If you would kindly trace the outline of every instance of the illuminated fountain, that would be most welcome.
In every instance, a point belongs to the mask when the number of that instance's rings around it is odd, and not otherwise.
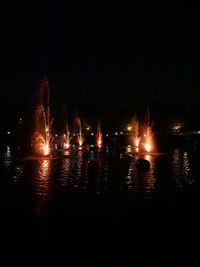
[[[144,136],[145,137],[144,146],[146,152],[151,152],[153,149],[153,135],[152,130],[150,126],[147,126]]]
[[[144,143],[144,147],[146,152],[153,152],[151,151],[155,149],[154,144],[152,129],[152,127],[150,125],[150,111],[148,107],[147,112],[147,127],[145,127],[145,131],[144,138],[145,138]]]
[[[44,79],[41,84],[39,95],[38,105],[37,106],[35,112],[35,131],[33,135],[33,142],[34,152],[42,156],[46,156],[50,155],[51,151],[51,146],[52,142],[51,131],[52,120],[50,117],[49,95],[49,89],[48,80]]]
[[[78,142],[80,148],[82,146],[84,141],[81,128],[80,129],[80,130],[78,134]]]
[[[76,121],[78,127],[77,140],[79,147],[82,147],[84,140],[82,130],[81,121],[79,116],[78,118],[77,116]]]
[[[133,124],[133,142],[136,149],[136,151],[138,151],[140,142],[139,129],[139,123],[137,119],[135,118],[134,117]]]
[[[70,132],[69,131],[68,123],[67,121],[66,132],[66,133],[63,137],[63,145],[64,149],[69,149],[71,140]]]
[[[102,146],[103,142],[103,135],[102,135],[100,122],[98,122],[97,129],[97,139],[96,143],[97,141],[97,146],[100,147]]]

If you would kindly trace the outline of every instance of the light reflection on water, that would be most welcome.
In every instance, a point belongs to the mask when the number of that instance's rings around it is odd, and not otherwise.
[[[133,192],[133,197],[138,198],[151,198],[155,188],[155,182],[156,180],[154,172],[155,170],[155,156],[144,154],[134,154],[129,170],[127,178],[128,187],[129,191]],[[136,166],[136,161],[140,158],[142,158],[149,161],[151,165],[151,169],[144,171],[138,170]]]
[[[188,153],[187,151],[183,151],[179,149],[175,149],[173,155],[173,162],[172,160],[173,168],[173,177],[179,187],[183,187],[186,184],[192,184],[194,181],[192,177],[191,164]]]
[[[55,159],[51,159],[25,160],[21,162],[15,161],[13,157],[13,152],[9,145],[7,146],[2,157],[5,168],[14,183],[26,181],[31,185],[27,188],[31,191],[27,193],[28,197],[32,200],[35,209],[37,213],[44,213],[48,208],[53,197],[62,192],[67,193],[68,191],[73,192],[82,192],[87,193],[88,189],[87,168],[89,159],[95,159],[99,166],[96,184],[96,192],[103,194],[108,192],[108,183],[110,172],[110,158],[113,157],[108,148],[104,152],[91,150],[88,150],[88,156],[84,156],[84,149],[80,150],[74,149],[62,152],[62,157]],[[134,152],[130,146],[125,149],[132,158],[127,174],[123,178],[124,190],[134,198],[153,198],[155,191],[160,189],[157,186],[158,179],[164,179],[166,176],[165,170],[169,170],[173,180],[179,188],[193,184],[194,180],[190,152],[184,151],[180,149],[175,149],[165,154],[147,154]],[[136,168],[136,162],[140,157],[149,161],[151,165],[150,169],[146,171],[141,171]],[[163,165],[160,164],[160,159],[162,159]]]
[[[69,183],[69,178],[70,166],[71,162],[70,158],[64,158],[62,161],[61,165],[60,163],[60,173],[58,177],[58,183],[59,183],[61,187],[66,187]]]
[[[52,168],[51,160],[47,159],[42,159],[44,160],[38,160],[36,165],[35,168],[34,176],[32,178],[32,198],[35,203],[34,208],[35,206],[35,212],[39,214],[41,214],[45,212],[48,208],[50,199],[52,196]]]
[[[16,165],[14,169],[13,176],[12,175],[13,182],[18,183],[22,177],[24,172],[24,166],[22,165]]]

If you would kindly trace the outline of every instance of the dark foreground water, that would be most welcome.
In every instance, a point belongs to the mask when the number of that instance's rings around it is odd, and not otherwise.
[[[163,266],[164,261],[171,265],[179,266],[180,262],[186,262],[192,266],[194,260],[198,259],[198,245],[194,242],[199,242],[199,195],[200,189],[199,152],[191,151],[175,148],[157,153],[147,154],[134,153],[130,147],[124,147],[124,154],[132,157],[128,168],[123,168],[118,151],[108,148],[98,151],[90,147],[79,150],[75,148],[68,151],[57,151],[54,158],[39,158],[28,155],[26,157],[18,146],[6,145],[1,147],[0,154],[1,228],[1,249],[2,259],[6,260],[5,267],[14,262],[26,265],[57,266],[141,266],[142,264]],[[151,164],[150,170],[144,171],[137,169],[135,164],[138,158],[148,159]],[[98,164],[98,171],[89,175],[88,170],[88,161],[93,158]]]

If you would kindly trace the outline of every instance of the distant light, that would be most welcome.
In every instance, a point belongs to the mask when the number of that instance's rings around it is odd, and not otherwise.
[[[9,131],[6,133],[9,135],[12,133]]]
[[[87,127],[86,130],[89,131],[92,129],[89,127]]]
[[[181,123],[177,123],[173,125],[172,129],[177,132],[180,131],[183,126],[183,124]]]
[[[56,137],[59,135],[55,134]]]
[[[200,131],[196,132],[199,134],[200,134]]]
[[[106,138],[107,137],[110,135],[106,134]]]
[[[178,130],[182,127],[180,125],[174,126],[173,130],[174,129],[175,130]]]
[[[66,137],[66,134],[62,135],[65,137]]]
[[[45,130],[47,133],[49,130],[49,128],[47,126]]]
[[[94,133],[92,131],[91,136],[94,136]]]
[[[75,132],[73,135],[74,136],[76,136]]]
[[[118,134],[118,132],[115,132],[116,137]]]
[[[128,131],[131,131],[132,129],[131,125],[130,127],[129,125],[127,128]]]
[[[123,135],[123,132],[121,130],[120,134]]]
[[[144,134],[144,138],[145,137],[148,135]]]

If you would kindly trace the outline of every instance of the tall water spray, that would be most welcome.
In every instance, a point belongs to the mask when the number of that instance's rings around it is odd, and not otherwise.
[[[45,78],[41,83],[39,94],[38,101],[35,112],[35,130],[33,136],[34,150],[37,154],[45,156],[49,155],[51,152],[51,142],[52,144],[51,130],[52,120],[50,114],[50,106],[49,102],[50,100],[49,87],[48,80]]]
[[[133,122],[133,142],[136,149],[138,149],[140,143],[139,128],[139,122],[136,117],[134,117]]]
[[[147,114],[147,126],[145,127],[145,131],[144,135],[145,139],[144,143],[144,147],[146,151],[147,152],[151,152],[153,148],[154,141],[153,140],[153,135],[152,128],[150,124],[150,114],[149,109],[148,107]]]
[[[80,148],[83,144],[84,140],[82,129],[81,121],[79,116],[78,115],[75,119],[76,124],[78,128],[77,131],[77,141]]]
[[[97,133],[96,142],[98,147],[101,147],[103,143],[103,136],[101,130],[101,126],[100,121],[98,121],[97,128]]]
[[[69,149],[71,140],[70,132],[69,129],[68,121],[67,119],[66,128],[66,134],[64,134],[63,139],[63,145],[64,149]]]
[[[144,147],[146,151],[147,152],[151,152],[153,148],[153,135],[152,130],[150,126],[147,126],[146,129],[145,134],[145,138]]]

